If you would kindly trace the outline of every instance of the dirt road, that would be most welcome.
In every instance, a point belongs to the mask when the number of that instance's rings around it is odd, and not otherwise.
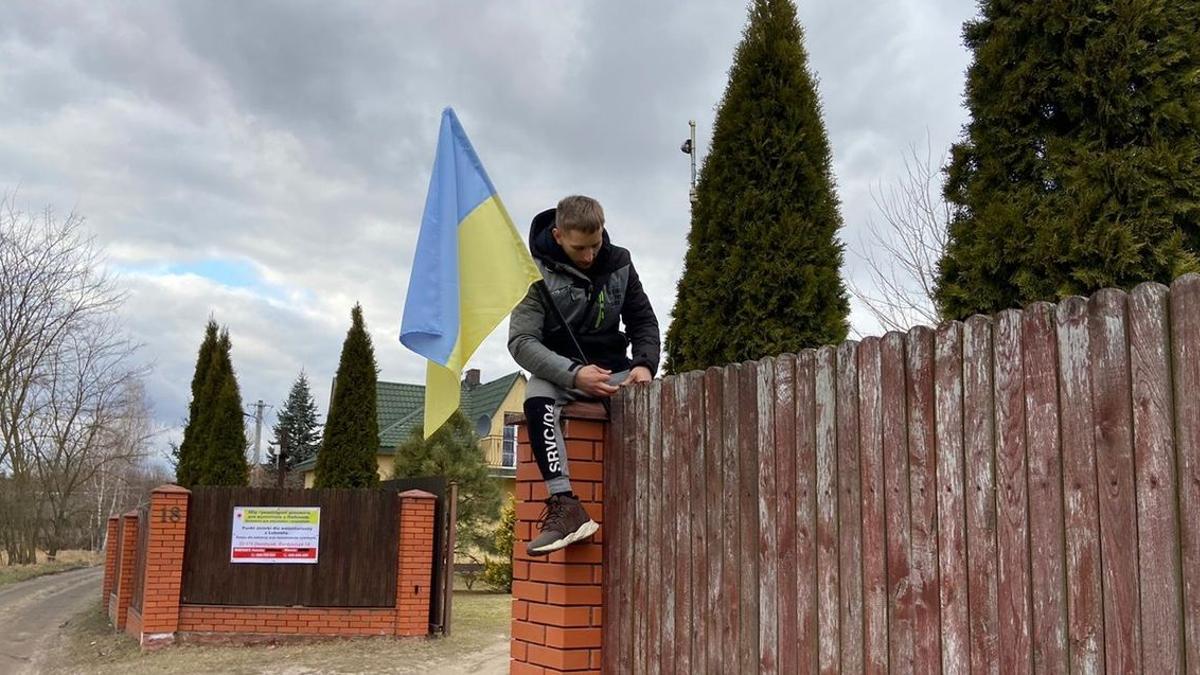
[[[60,626],[87,607],[99,595],[103,569],[99,566],[36,578],[0,588],[0,675],[37,673],[39,660],[59,633]]]

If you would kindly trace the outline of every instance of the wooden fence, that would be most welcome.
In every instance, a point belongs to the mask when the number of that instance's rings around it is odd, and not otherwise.
[[[396,600],[396,552],[399,540],[397,516],[398,492],[391,490],[325,490],[197,487],[192,490],[188,514],[181,601],[186,604],[334,607],[393,607]],[[318,563],[312,564],[271,565],[231,563],[229,558],[234,506],[321,506],[321,520]]]
[[[604,666],[607,672],[1074,672],[1200,672],[1200,276],[1188,275],[1168,288],[1146,283],[1128,294],[1114,290],[958,322],[665,379],[616,397],[605,468],[606,509]]]

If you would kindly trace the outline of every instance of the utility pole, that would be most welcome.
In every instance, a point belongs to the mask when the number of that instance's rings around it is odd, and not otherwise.
[[[689,194],[690,202],[694,205],[697,200],[696,184],[697,180],[696,145],[696,124],[695,120],[689,120],[690,136],[681,146],[681,151],[690,156],[691,172],[691,177]]]
[[[258,475],[262,471],[261,466],[261,442],[263,418],[264,409],[272,407],[266,404],[260,399],[254,405],[254,414],[242,412],[244,416],[253,418],[255,421],[255,434],[253,460],[251,467],[252,476]]]
[[[290,437],[287,427],[280,430],[279,446],[276,459],[277,479],[277,487],[281,489],[284,487],[285,479],[285,469],[287,458],[290,452]]]
[[[255,425],[254,466],[258,466],[261,462],[261,442],[263,415],[263,411],[266,406],[260,398],[255,404],[255,415],[254,413]]]

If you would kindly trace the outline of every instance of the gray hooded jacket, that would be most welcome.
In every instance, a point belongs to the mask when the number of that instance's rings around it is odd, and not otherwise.
[[[532,221],[529,238],[531,252],[544,277],[550,295],[580,344],[588,362],[616,372],[644,365],[653,373],[657,372],[660,356],[660,333],[657,319],[626,249],[613,245],[605,231],[603,245],[592,267],[585,272],[575,268],[551,234],[555,219],[555,209],[539,213]],[[544,296],[535,285],[511,314],[508,347],[516,362],[535,376],[565,388],[573,387],[576,371],[584,364],[554,311],[545,305]],[[623,320],[628,335],[620,330]]]

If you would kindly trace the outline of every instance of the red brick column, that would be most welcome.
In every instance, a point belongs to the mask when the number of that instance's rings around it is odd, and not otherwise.
[[[102,608],[107,612],[110,602],[110,598],[117,575],[119,544],[119,527],[120,517],[115,515],[108,518],[105,542],[105,567],[102,588]]]
[[[119,630],[124,629],[132,596],[137,540],[137,511],[129,511],[120,517],[118,561],[115,582],[115,604],[110,602],[109,615],[114,626]]]
[[[601,528],[589,543],[574,545],[545,557],[528,557],[524,546],[539,533],[536,526],[547,496],[545,486],[531,453],[526,426],[522,423],[519,432],[517,480],[517,533],[514,549],[512,631],[510,673],[544,675],[566,672],[599,673],[602,617],[602,554],[605,531],[603,525],[603,468],[604,442],[607,420],[604,410],[599,404],[572,404],[563,411],[564,429],[572,488]]]
[[[409,490],[400,494],[399,519],[400,532],[398,558],[395,636],[424,636],[429,634],[429,617],[431,597],[435,496],[427,492],[419,490]]]
[[[148,516],[149,522],[142,608],[141,644],[146,649],[173,642],[179,623],[181,583],[190,491],[177,485],[164,485],[152,490]]]

